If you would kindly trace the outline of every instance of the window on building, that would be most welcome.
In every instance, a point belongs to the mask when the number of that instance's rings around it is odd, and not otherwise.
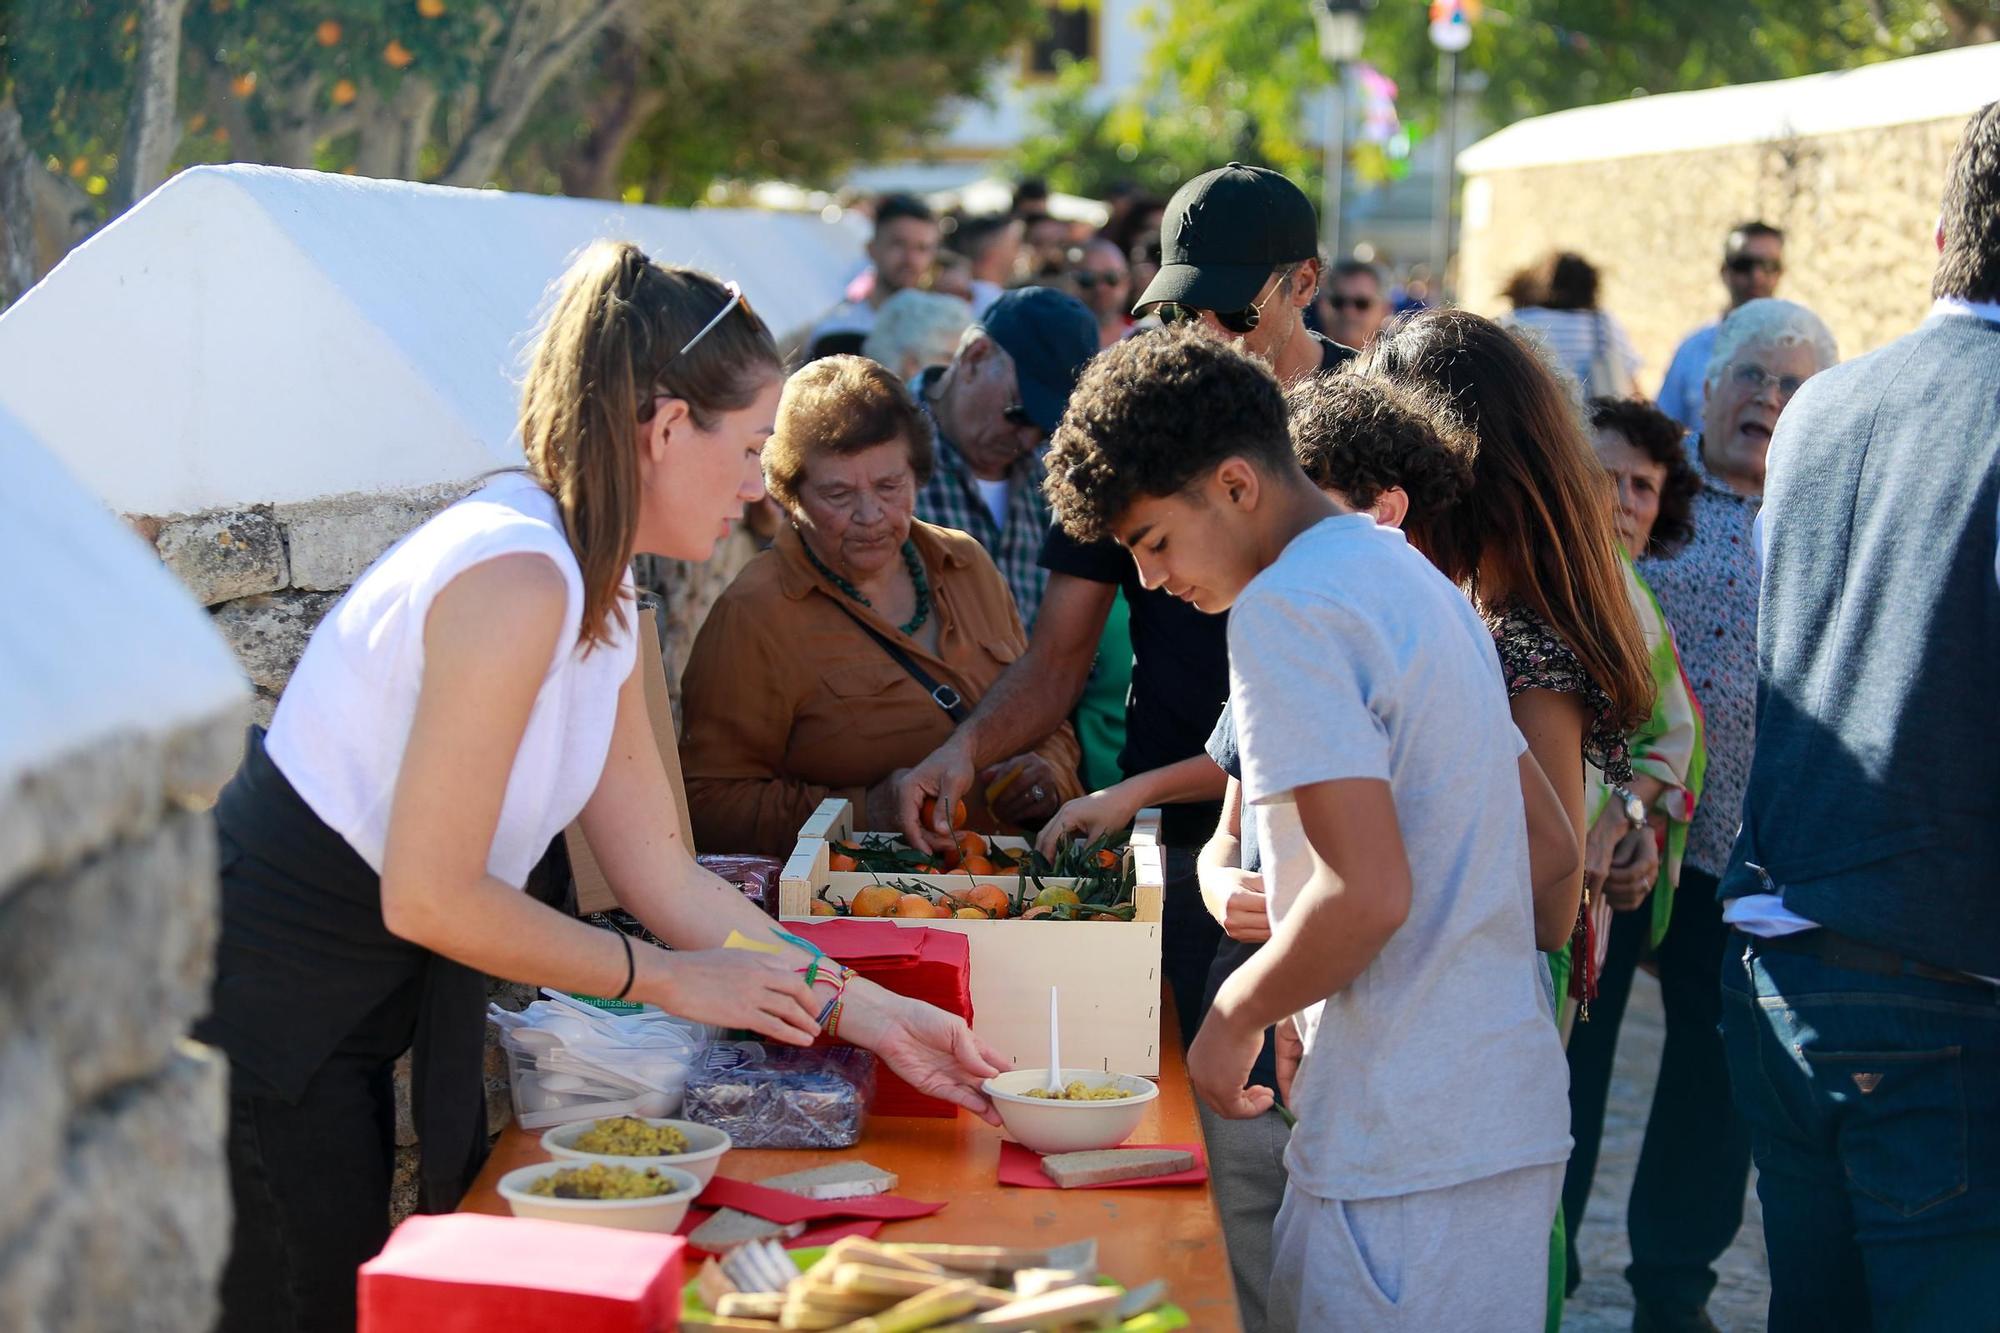
[[[1053,77],[1064,60],[1095,60],[1098,56],[1097,5],[1089,0],[1042,0],[1044,30],[1032,43],[1027,54],[1026,71],[1031,77]]]

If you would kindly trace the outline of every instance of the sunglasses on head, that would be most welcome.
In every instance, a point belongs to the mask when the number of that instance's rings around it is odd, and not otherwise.
[[[737,282],[731,281],[723,285],[728,297],[721,307],[668,361],[686,355],[706,338],[734,310],[740,308],[754,323],[758,319]],[[641,409],[640,421],[650,420],[660,400],[673,395],[659,393]]]
[[[1363,312],[1373,308],[1376,299],[1368,296],[1331,294],[1326,299],[1330,308],[1336,312],[1347,309]]]
[[[1748,255],[1729,256],[1725,261],[1725,265],[1731,272],[1741,275],[1746,275],[1760,270],[1773,275],[1781,274],[1783,270],[1782,261],[1772,258]]]

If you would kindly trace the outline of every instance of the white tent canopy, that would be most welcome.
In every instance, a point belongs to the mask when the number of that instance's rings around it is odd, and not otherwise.
[[[83,245],[0,318],[0,403],[117,512],[166,514],[456,481],[520,460],[514,420],[524,351],[551,284],[579,249],[597,237],[632,239],[659,261],[692,265],[740,282],[756,310],[781,337],[834,304],[859,255],[853,232],[815,218],[733,210],[678,210],[445,188],[252,166],[186,170]]]
[[[1699,150],[1966,116],[2000,95],[2000,43],[1990,43],[1818,75],[1699,91],[1638,97],[1615,103],[1572,109],[1519,121],[1465,149],[1457,159],[1460,171],[1470,175],[1531,167]]]

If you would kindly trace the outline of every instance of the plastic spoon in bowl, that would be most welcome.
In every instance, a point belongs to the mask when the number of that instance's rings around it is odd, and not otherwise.
[[[1050,1009],[1049,1014],[1050,1036],[1050,1062],[1046,1091],[1050,1098],[1061,1099],[1064,1089],[1061,1079],[1057,987],[1053,984],[1050,989]]]

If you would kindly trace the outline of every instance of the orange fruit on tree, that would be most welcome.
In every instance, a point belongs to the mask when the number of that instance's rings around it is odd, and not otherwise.
[[[836,872],[851,872],[858,869],[858,861],[852,856],[839,851],[832,851],[829,857],[829,869]]]
[[[415,55],[398,40],[392,39],[383,50],[383,60],[393,68],[400,69],[405,68],[415,61]]]
[[[443,16],[446,12],[445,0],[417,0],[416,8],[421,17],[428,19],[435,19]]]
[[[879,885],[871,885],[855,893],[849,901],[850,914],[859,917],[881,917],[891,915],[894,907],[902,896],[897,890]]]
[[[233,95],[240,99],[247,98],[253,94],[257,86],[258,78],[256,71],[247,71],[233,78],[230,85]]]
[[[1012,900],[1005,890],[996,885],[988,884],[978,884],[964,898],[976,907],[983,909],[995,918],[1005,918],[1012,909]]]
[[[334,84],[330,94],[332,102],[337,106],[345,106],[354,102],[358,95],[358,88],[351,80],[343,78]]]
[[[315,39],[322,47],[332,47],[339,43],[343,35],[343,27],[338,21],[330,18],[319,23],[315,30]]]

